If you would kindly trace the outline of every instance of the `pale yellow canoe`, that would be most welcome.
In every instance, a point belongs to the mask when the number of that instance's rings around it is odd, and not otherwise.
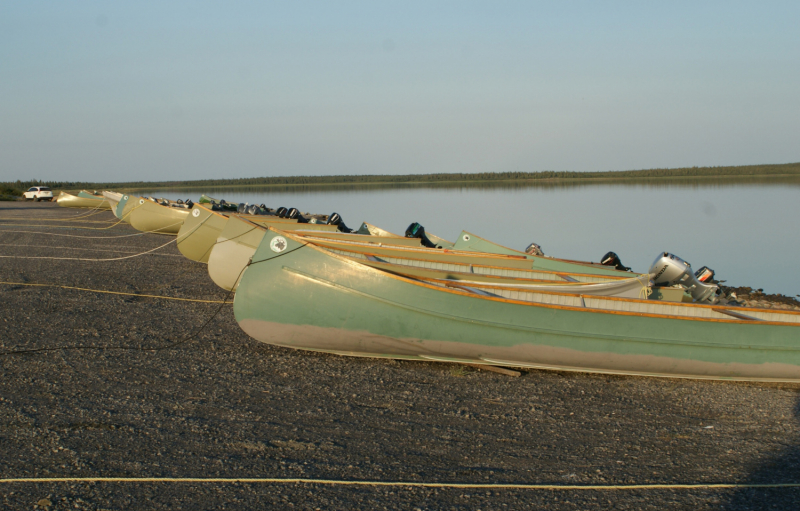
[[[190,209],[179,207],[165,206],[143,198],[139,198],[134,204],[128,215],[129,223],[136,229],[143,232],[153,232],[157,233],[177,235],[184,221],[190,214]]]
[[[107,209],[111,209],[109,202],[101,197],[102,198],[93,198],[79,197],[62,191],[56,200],[59,206],[63,207],[78,208]]]
[[[184,221],[178,234],[178,247],[182,254],[191,260],[207,263],[212,250],[232,213],[218,212],[214,211],[205,205],[194,204],[189,217]],[[235,215],[238,217],[249,220],[258,225],[266,226],[275,225],[283,229],[319,232],[331,231],[338,232],[338,226],[323,224],[298,223],[296,219],[281,218],[269,215]]]
[[[110,191],[103,191],[102,194],[103,198],[109,203],[111,211],[116,215],[116,209],[119,202],[123,196],[123,194]]]
[[[234,216],[229,219],[212,248],[208,261],[208,270],[210,278],[220,287],[229,291],[235,290],[247,265],[267,232],[266,228]]]

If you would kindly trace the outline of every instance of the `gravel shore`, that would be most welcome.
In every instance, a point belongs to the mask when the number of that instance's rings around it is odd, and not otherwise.
[[[169,242],[173,237],[136,234],[127,224],[115,225],[110,211],[75,219],[86,211],[61,209],[54,203],[0,202],[0,256],[0,263],[0,478],[57,477],[302,478],[336,480],[583,485],[731,483],[800,483],[800,385],[736,383],[530,371],[517,378],[448,364],[349,358],[284,349],[254,342],[237,327],[230,304],[181,301],[20,284],[39,284],[216,301],[227,297],[207,276],[206,267],[183,258],[173,243],[149,255],[113,261],[35,259],[41,257],[106,259],[133,255]],[[41,483],[0,482],[0,505],[5,509],[648,509],[800,509],[800,488],[538,490],[329,485],[306,483]],[[81,347],[9,356],[9,350]],[[173,349],[156,349],[192,337]]]

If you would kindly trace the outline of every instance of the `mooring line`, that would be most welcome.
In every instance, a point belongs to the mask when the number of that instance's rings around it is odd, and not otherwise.
[[[106,209],[101,207],[101,203],[92,208],[87,212],[81,212],[76,215],[70,217],[62,218],[50,218],[44,217],[39,219],[45,220],[64,221],[68,221],[74,218],[79,218],[92,216],[106,211],[110,211],[110,209]],[[102,199],[106,201],[106,199]]]
[[[113,239],[137,236],[141,236],[145,234],[149,234],[149,232],[139,232],[127,235],[113,236],[82,236],[66,234],[55,233],[35,231],[7,230],[0,229],[0,233],[24,233],[44,235],[67,237],[86,239]],[[54,226],[57,228],[68,228],[70,227]]]
[[[649,490],[710,489],[741,489],[800,488],[800,483],[692,483],[688,484],[678,483],[635,484],[577,485],[506,483],[446,483],[402,481],[351,480],[300,478],[232,478],[152,477],[59,477],[37,478],[0,478],[0,484],[25,483],[98,483],[102,482],[125,483],[241,483],[333,485],[344,486],[407,487],[467,489],[507,489],[569,491]]]
[[[39,287],[49,287],[98,293],[130,296],[148,298],[153,298],[169,300],[184,301],[202,303],[225,303],[225,300],[207,300],[173,297],[158,295],[121,292],[107,290],[103,290],[53,284],[14,282],[0,281],[0,285],[22,286]]]
[[[139,253],[128,256],[113,258],[98,259],[84,258],[55,257],[47,256],[18,256],[0,255],[0,258],[30,259],[45,260],[64,260],[77,261],[100,262],[104,262],[124,260],[133,258],[148,254],[178,241],[182,238],[188,237],[206,222],[211,217],[209,216],[201,222],[190,231],[182,235],[176,236],[176,238],[155,248]],[[165,226],[155,231],[148,232],[157,232],[161,230],[184,222],[182,221]]]
[[[74,261],[97,262],[103,262],[116,261],[134,258],[151,253],[177,241],[177,239],[174,239],[166,243],[150,250],[139,253],[133,255],[113,258],[98,259],[84,258],[55,257],[47,256],[20,256],[0,255],[0,258],[5,258],[24,259],[29,260],[33,259],[42,260],[67,260]]]
[[[0,244],[0,247],[6,247],[15,248],[19,247],[53,249],[76,250],[104,252],[131,253],[134,251],[129,250],[107,249],[80,247],[49,246],[45,245],[22,245],[18,244],[10,245],[4,245]],[[178,254],[151,254],[153,255],[173,257],[185,257]]]

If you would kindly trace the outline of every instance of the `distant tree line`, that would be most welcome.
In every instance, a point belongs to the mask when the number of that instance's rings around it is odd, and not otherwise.
[[[514,181],[547,181],[600,179],[605,180],[652,178],[656,179],[677,178],[794,175],[800,176],[800,162],[796,163],[760,165],[676,168],[618,171],[590,172],[564,171],[512,172],[456,173],[390,175],[378,175],[294,176],[178,181],[89,182],[75,181],[53,181],[31,180],[0,183],[6,194],[20,193],[32,186],[49,186],[54,189],[74,190],[79,189],[130,189],[227,187],[248,186],[334,185],[351,184],[431,184]]]

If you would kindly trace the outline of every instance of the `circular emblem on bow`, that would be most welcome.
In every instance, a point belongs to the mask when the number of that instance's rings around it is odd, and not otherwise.
[[[466,235],[462,235],[464,236],[462,237],[464,241],[469,241],[471,239],[469,235],[468,234],[464,234]]]
[[[193,216],[195,217],[199,217],[200,213],[200,211],[198,210],[194,210],[192,213]]]
[[[280,236],[276,236],[276,237],[272,239],[270,243],[270,247],[274,252],[279,253],[285,250],[288,245],[287,241],[284,237]]]

